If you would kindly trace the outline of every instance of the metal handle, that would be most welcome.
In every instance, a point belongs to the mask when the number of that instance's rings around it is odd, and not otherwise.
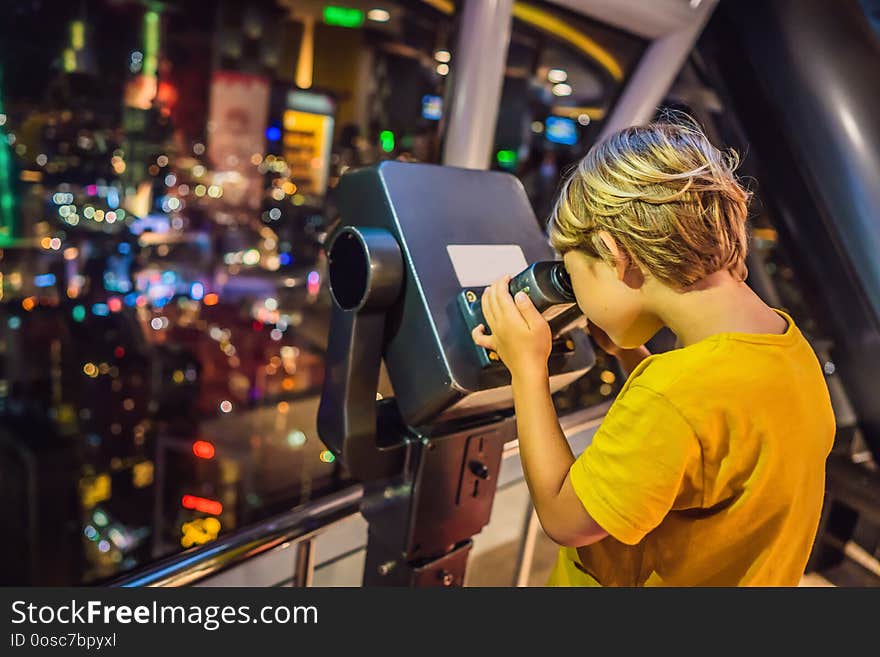
[[[376,397],[384,340],[386,312],[399,296],[403,280],[403,259],[399,246],[391,233],[383,229],[346,226],[335,235],[328,248],[330,283],[333,304],[326,360],[325,379],[318,414],[318,431],[322,441],[337,455],[355,479],[372,480],[392,476],[402,470],[405,446],[401,443],[381,448],[377,442],[377,424]]]

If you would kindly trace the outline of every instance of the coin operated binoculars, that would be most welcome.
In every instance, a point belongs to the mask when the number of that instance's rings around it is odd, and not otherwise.
[[[462,586],[472,539],[488,523],[499,474],[503,445],[516,437],[510,374],[498,357],[473,343],[470,330],[483,321],[479,298],[484,287],[507,273],[521,272],[511,283],[511,291],[526,290],[551,324],[555,338],[549,364],[551,390],[560,389],[593,366],[595,357],[586,333],[572,326],[579,315],[567,276],[540,230],[520,182],[510,174],[390,161],[344,174],[337,193],[342,220],[327,245],[332,310],[325,379],[318,416],[319,437],[365,488],[361,510],[369,525],[364,586]],[[376,401],[380,367],[383,358],[395,396]]]

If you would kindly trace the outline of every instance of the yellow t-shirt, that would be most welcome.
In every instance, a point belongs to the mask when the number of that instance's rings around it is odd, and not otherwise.
[[[549,584],[563,586],[671,586],[796,585],[803,573],[817,529],[824,492],[825,461],[834,440],[835,422],[823,374],[813,351],[788,315],[780,313],[789,323],[784,335],[731,333],[720,334],[684,348],[646,358],[630,376],[591,443],[570,469],[571,481],[587,512],[610,536],[590,546],[561,550]]]

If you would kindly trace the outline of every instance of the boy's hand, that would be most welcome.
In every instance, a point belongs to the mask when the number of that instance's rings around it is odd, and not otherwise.
[[[508,289],[511,276],[506,276],[485,289],[481,300],[483,312],[492,334],[486,335],[485,327],[481,324],[472,331],[472,338],[477,345],[495,351],[514,376],[536,374],[546,370],[547,362],[551,349],[551,332],[548,324],[525,293],[519,292],[514,300]]]

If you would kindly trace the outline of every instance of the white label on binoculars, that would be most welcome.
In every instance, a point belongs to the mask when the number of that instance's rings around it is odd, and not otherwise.
[[[461,287],[478,287],[487,286],[507,274],[515,275],[526,269],[528,264],[520,246],[513,244],[508,245],[447,245],[447,251]]]

